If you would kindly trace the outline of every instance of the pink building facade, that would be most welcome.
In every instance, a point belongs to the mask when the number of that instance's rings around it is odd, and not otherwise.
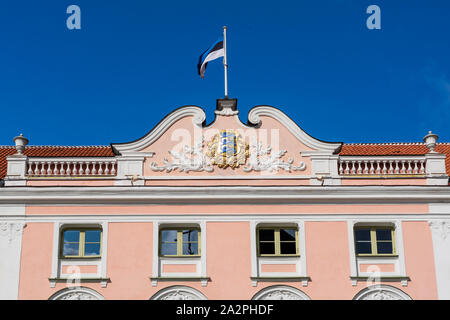
[[[236,100],[217,100],[214,122],[206,124],[204,110],[195,106],[181,107],[168,115],[150,132],[135,141],[104,146],[66,147],[28,145],[28,140],[21,136],[15,137],[15,146],[0,146],[0,250],[0,299],[347,299],[450,299],[450,190],[449,186],[450,144],[436,142],[437,136],[429,132],[421,143],[355,144],[321,141],[307,134],[283,112],[270,106],[257,106],[250,110],[247,123],[240,122]]]

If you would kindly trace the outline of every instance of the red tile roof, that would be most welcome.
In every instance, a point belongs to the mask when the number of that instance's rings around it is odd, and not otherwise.
[[[110,146],[27,146],[23,154],[32,157],[113,157],[114,154]],[[16,153],[16,150],[14,146],[0,146],[0,180],[6,175],[7,167],[6,157]]]

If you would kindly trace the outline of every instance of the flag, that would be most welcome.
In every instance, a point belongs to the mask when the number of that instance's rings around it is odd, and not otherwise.
[[[199,58],[198,66],[198,73],[202,79],[204,77],[204,73],[208,62],[224,56],[225,54],[224,50],[223,39],[220,39],[217,41],[205,51],[203,52]]]

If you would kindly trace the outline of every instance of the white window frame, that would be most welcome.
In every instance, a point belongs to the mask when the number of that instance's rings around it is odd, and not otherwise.
[[[81,280],[87,280],[98,279],[101,284],[101,287],[107,287],[107,272],[108,232],[108,221],[89,221],[87,220],[83,221],[77,220],[79,221],[55,221],[54,224],[53,240],[52,259],[52,268],[50,280],[50,287],[55,287],[57,280],[66,280],[76,279],[71,276],[61,275],[61,264],[63,260],[66,265],[74,264],[72,265],[97,265],[98,269],[96,274],[81,274]],[[102,231],[102,245],[101,257],[92,259],[78,258],[72,258],[64,259],[60,254],[61,250],[60,250],[63,239],[62,236],[62,231],[65,229],[75,229],[78,228],[100,228]]]
[[[358,220],[351,220],[347,221],[348,231],[348,237],[350,257],[350,274],[352,286],[356,286],[358,280],[355,279],[358,277],[365,277],[370,276],[369,273],[360,272],[359,267],[360,262],[365,264],[371,262],[375,264],[394,264],[397,270],[393,272],[380,272],[380,280],[383,280],[383,277],[396,277],[400,278],[402,286],[407,286],[407,278],[405,266],[402,230],[402,220],[380,219],[360,219]],[[394,229],[395,237],[396,256],[358,256],[356,253],[354,233],[354,229],[360,227],[370,227],[389,227]]]

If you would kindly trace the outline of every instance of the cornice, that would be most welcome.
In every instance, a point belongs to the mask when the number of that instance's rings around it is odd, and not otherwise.
[[[263,187],[255,186],[217,187],[213,186],[201,187],[160,187],[138,186],[131,187],[125,186],[90,187],[59,187],[9,187],[0,189],[0,204],[103,204],[150,204],[154,203],[183,204],[187,203],[226,204],[265,204],[269,203],[280,204],[311,203],[415,203],[450,202],[450,188],[434,186],[359,186],[355,187],[347,186],[289,186]]]

